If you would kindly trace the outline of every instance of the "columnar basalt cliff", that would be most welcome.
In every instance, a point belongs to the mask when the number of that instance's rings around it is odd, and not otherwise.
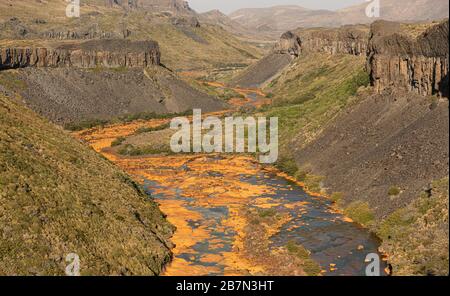
[[[367,50],[367,43],[369,31],[367,26],[359,26],[345,26],[338,28],[297,29],[294,33],[301,38],[301,50],[305,52],[323,52],[331,54],[338,54],[340,53],[356,55],[365,55]]]
[[[449,24],[448,20],[431,27],[415,38],[407,36],[407,32],[401,28],[401,24],[383,21],[378,21],[372,24],[369,42],[368,57],[367,62],[372,84],[378,94],[389,88],[401,88],[422,95],[439,95],[448,97],[449,39]]]
[[[88,68],[103,67],[108,68],[125,67],[129,68],[136,67],[145,67],[151,65],[160,65],[160,50],[157,42],[151,41],[139,41],[133,42],[125,40],[93,40],[82,43],[60,45],[53,47],[10,47],[0,48],[0,69],[8,69],[30,67],[67,67]]]
[[[152,11],[161,11],[170,12],[178,14],[192,14],[196,13],[189,7],[188,1],[178,0],[105,0],[105,4],[109,7],[118,6],[122,7],[126,9],[142,9]]]

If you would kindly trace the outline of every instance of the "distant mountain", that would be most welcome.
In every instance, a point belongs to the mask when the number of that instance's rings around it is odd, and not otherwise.
[[[230,32],[237,33],[244,33],[244,31],[243,26],[239,23],[233,20],[219,10],[213,10],[199,14],[199,18],[202,23],[206,23],[211,24],[218,25]]]
[[[197,16],[202,24],[207,24],[216,25],[221,27],[225,30],[239,36],[244,37],[248,39],[252,39],[255,38],[259,40],[260,38],[265,39],[272,39],[270,33],[266,35],[262,32],[259,34],[255,34],[255,31],[243,25],[239,22],[232,20],[230,17],[218,10],[213,10],[198,14]]]
[[[421,21],[440,20],[449,17],[449,0],[380,0],[380,18],[393,21],[401,21],[405,22],[410,21]],[[365,11],[368,4],[364,3],[362,4],[353,6],[337,11],[337,13],[340,17],[339,21],[342,25],[347,21],[354,23],[369,23],[373,21],[373,19],[366,16]]]
[[[234,12],[229,15],[232,20],[246,27],[259,32],[265,32],[269,31],[273,32],[277,32],[277,38],[282,33],[290,29],[296,28],[303,25],[314,26],[322,25],[322,23],[335,13],[324,10],[311,10],[298,6],[292,5],[290,6],[276,6],[268,8],[255,8],[241,9]],[[307,20],[306,24],[303,20]]]
[[[256,32],[264,31],[269,32],[274,36],[279,36],[285,31],[301,27],[335,27],[350,24],[371,23],[376,19],[368,17],[365,12],[368,3],[364,3],[336,11],[322,10],[312,10],[297,6],[277,6],[266,8],[250,8],[240,9],[234,12],[229,15],[230,19]],[[380,3],[380,19],[396,21],[413,21],[436,20],[448,18],[449,4],[449,0],[382,0]]]

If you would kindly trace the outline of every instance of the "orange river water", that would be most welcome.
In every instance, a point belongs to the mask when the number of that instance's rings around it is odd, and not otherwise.
[[[264,210],[271,209],[283,214],[283,218],[269,232],[266,243],[269,254],[283,248],[289,242],[300,244],[310,251],[312,259],[321,265],[321,275],[363,275],[366,267],[365,258],[368,253],[376,253],[380,242],[365,229],[359,226],[335,210],[331,202],[325,197],[308,193],[301,184],[271,167],[263,167],[250,156],[217,154],[206,155],[200,154],[159,155],[131,157],[117,155],[110,147],[115,138],[130,136],[140,127],[154,127],[167,123],[167,119],[151,120],[120,124],[78,132],[73,135],[89,145],[122,168],[139,181],[158,203],[170,222],[177,227],[172,240],[175,244],[173,261],[167,266],[164,275],[265,275],[276,263],[262,260],[250,260],[244,251],[244,240],[249,234],[244,229],[249,222],[242,213],[250,209]],[[291,271],[283,271],[282,276]]]

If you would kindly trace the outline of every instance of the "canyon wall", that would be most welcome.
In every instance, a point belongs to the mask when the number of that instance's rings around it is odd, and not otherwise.
[[[383,21],[375,21],[370,28],[364,25],[354,26],[348,26],[332,29],[319,28],[315,29],[301,29],[284,33],[274,48],[274,52],[294,56],[310,52],[322,52],[330,54],[336,54],[367,55],[367,70],[370,76],[371,83],[378,94],[389,88],[402,89],[425,96],[430,95],[436,95],[448,97],[449,93],[448,87],[449,49],[449,22],[447,20],[436,24],[403,25],[399,23]],[[421,30],[424,26],[428,26],[421,34]]]
[[[401,88],[422,95],[437,95],[448,97],[449,37],[449,25],[448,20],[431,27],[415,38],[407,35],[409,33],[402,29],[400,24],[391,22],[382,21],[378,21],[372,24],[368,48],[368,57],[367,64],[371,79],[371,82],[378,94],[389,88]]]
[[[108,68],[125,67],[129,68],[136,67],[145,67],[151,65],[160,65],[160,50],[157,42],[151,41],[141,41],[133,42],[125,40],[92,40],[87,42],[61,45],[49,47],[6,47],[0,48],[0,69],[8,69],[30,67],[68,67],[87,68],[104,67]]]
[[[303,52],[323,52],[331,54],[338,54],[340,53],[356,55],[365,55],[367,50],[367,41],[369,34],[368,26],[345,26],[338,28],[299,29],[295,31],[295,34],[301,38],[301,48]]]
[[[296,34],[290,31],[288,31],[281,36],[279,41],[275,46],[274,48],[274,52],[280,54],[289,54],[293,56],[297,56],[301,53],[302,49],[302,42],[299,36]]]
[[[118,6],[122,7],[126,9],[142,9],[155,12],[170,12],[178,14],[196,14],[189,6],[188,2],[183,0],[105,0],[106,6],[111,7]]]

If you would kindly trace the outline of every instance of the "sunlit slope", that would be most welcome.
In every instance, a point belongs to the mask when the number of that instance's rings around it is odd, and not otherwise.
[[[368,84],[368,76],[364,70],[365,58],[351,55],[331,55],[315,53],[302,56],[295,60],[291,64],[279,77],[275,79],[265,88],[265,92],[273,99],[273,105],[266,111],[269,116],[279,116],[281,149],[290,150],[288,140],[294,136],[303,135],[305,143],[321,130],[327,122],[338,114],[351,100],[356,93],[359,87]]]
[[[10,40],[26,40],[30,43],[45,39],[57,40],[99,38],[125,38],[133,40],[147,40],[152,39],[159,42],[162,53],[162,62],[168,67],[174,70],[186,70],[210,68],[215,68],[238,64],[249,64],[262,56],[259,48],[239,39],[219,26],[200,23],[195,15],[180,15],[169,12],[161,12],[140,9],[126,10],[117,6],[111,8],[104,5],[104,1],[81,1],[81,13],[80,18],[67,18],[65,12],[66,2],[53,0],[44,2],[34,2],[19,0],[9,3],[0,2],[0,42],[6,42]]]
[[[68,253],[77,253],[81,258],[81,274],[128,274],[151,275],[160,274],[162,265],[170,260],[172,245],[168,240],[173,230],[171,225],[166,222],[157,206],[128,176],[113,165],[57,127],[40,118],[36,114],[0,94],[0,274],[41,275],[63,275],[67,264],[65,260]]]

